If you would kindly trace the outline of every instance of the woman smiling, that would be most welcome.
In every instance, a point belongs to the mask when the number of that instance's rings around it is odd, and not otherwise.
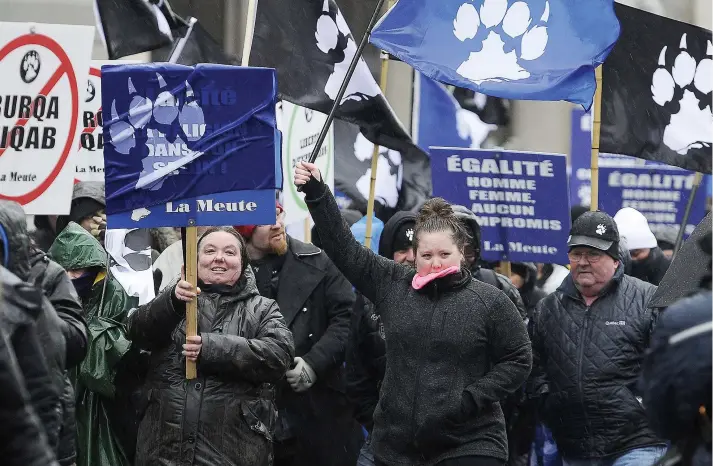
[[[258,295],[253,275],[248,263],[245,242],[233,228],[209,228],[198,241],[198,271],[199,287],[195,289],[183,279],[167,289],[153,301],[138,309],[129,319],[129,335],[134,344],[152,352],[148,379],[149,403],[139,429],[136,466],[185,464],[194,465],[247,466],[272,464],[272,438],[276,417],[272,384],[281,379],[294,357],[293,339],[274,301]],[[185,339],[185,302],[198,299],[198,335]],[[198,378],[185,381],[185,358],[197,362]]]

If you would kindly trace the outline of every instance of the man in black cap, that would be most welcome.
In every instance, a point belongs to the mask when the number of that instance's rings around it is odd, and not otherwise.
[[[637,382],[657,315],[648,307],[648,303],[656,290],[655,286],[624,274],[620,258],[619,235],[615,221],[604,212],[584,212],[573,224],[568,241],[571,272],[558,289],[538,304],[530,326],[533,349],[533,371],[529,393],[539,399],[540,415],[552,432],[566,466],[622,466],[652,464],[665,453],[665,444],[650,428],[637,387]]]

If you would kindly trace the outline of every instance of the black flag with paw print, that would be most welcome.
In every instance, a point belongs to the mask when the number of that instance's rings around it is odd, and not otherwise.
[[[704,173],[711,173],[713,134],[712,92],[713,88],[713,47],[711,31],[616,3],[616,10],[621,26],[621,36],[603,66],[602,120],[600,146],[602,152],[630,155]]]
[[[284,100],[328,114],[377,2],[370,0],[364,0],[359,7],[349,7],[351,17],[346,18],[334,0],[262,0],[258,2],[254,36],[249,62],[250,66],[276,68],[278,77],[278,91]],[[414,143],[385,98],[365,61],[361,58],[337,110],[336,118],[358,125],[366,137],[373,142],[398,150]],[[347,20],[355,25],[353,34]]]

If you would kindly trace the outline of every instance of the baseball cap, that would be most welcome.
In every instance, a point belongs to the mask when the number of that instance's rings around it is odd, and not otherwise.
[[[580,246],[588,246],[608,253],[613,252],[618,258],[618,251],[619,233],[614,219],[606,213],[599,211],[588,211],[579,216],[572,226],[567,244],[569,248]]]

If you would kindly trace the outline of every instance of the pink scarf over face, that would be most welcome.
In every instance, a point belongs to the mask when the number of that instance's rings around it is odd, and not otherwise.
[[[421,289],[434,280],[445,276],[455,274],[460,272],[460,266],[451,266],[438,272],[429,273],[429,274],[425,276],[421,276],[417,274],[413,277],[412,282],[412,287],[417,290]]]

